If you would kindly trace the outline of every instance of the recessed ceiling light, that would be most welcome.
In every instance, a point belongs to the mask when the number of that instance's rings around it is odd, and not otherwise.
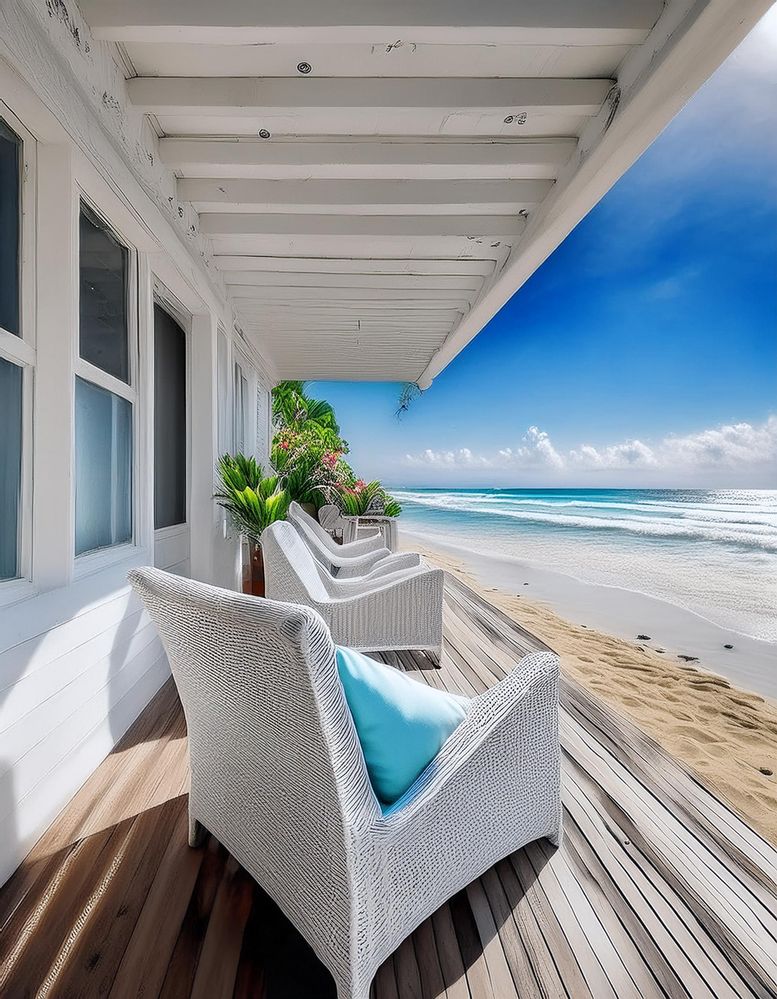
[[[261,128],[257,133],[259,137],[263,139],[267,139],[271,137],[270,131],[265,128]]]
[[[305,61],[301,61],[303,62],[298,63],[297,68],[298,72],[304,75],[306,75],[310,73],[312,69],[312,65]]]

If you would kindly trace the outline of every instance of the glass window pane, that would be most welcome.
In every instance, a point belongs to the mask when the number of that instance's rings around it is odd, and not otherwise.
[[[80,357],[125,382],[129,382],[129,366],[127,317],[128,249],[120,244],[102,221],[82,203],[80,218]]]
[[[16,578],[19,574],[19,536],[22,454],[22,368],[0,358],[0,464],[0,579]]]
[[[20,336],[19,308],[20,286],[20,227],[21,191],[20,187],[22,146],[20,138],[0,118],[0,328]]]
[[[132,537],[132,406],[128,401],[93,384],[77,377],[75,395],[76,463],[75,521],[75,550],[77,555],[90,551],[130,541]]]
[[[154,423],[154,512],[156,529],[184,523],[186,519],[186,340],[184,332],[165,310],[155,304],[154,311],[155,366]]]

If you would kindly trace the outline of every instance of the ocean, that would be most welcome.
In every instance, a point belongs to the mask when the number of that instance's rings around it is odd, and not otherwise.
[[[539,489],[397,489],[392,491],[404,506],[399,529],[488,556],[492,555],[559,572],[584,582],[623,588],[674,604],[730,631],[768,642],[777,642],[777,490]]]

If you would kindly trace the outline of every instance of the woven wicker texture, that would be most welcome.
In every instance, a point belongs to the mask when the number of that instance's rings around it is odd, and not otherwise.
[[[396,563],[378,566],[368,575],[353,579],[334,578],[315,558],[294,527],[286,522],[276,522],[262,534],[267,598],[307,605],[317,610],[326,622],[336,643],[367,651],[398,649],[420,649],[439,652],[442,640],[443,588],[444,576],[441,570],[417,566],[395,569]]]
[[[289,520],[296,528],[316,559],[329,570],[331,574],[340,578],[354,578],[364,575],[377,567],[388,567],[392,566],[396,569],[420,564],[420,556],[412,553],[396,555],[383,545],[382,537],[380,533],[342,545],[337,544],[323,527],[296,502],[291,502],[288,514]]]
[[[376,532],[369,536],[350,543],[346,545],[338,545],[315,519],[308,514],[297,501],[292,501],[289,507],[289,519],[297,522],[306,524],[309,528],[318,538],[322,545],[333,554],[348,555],[354,556],[367,554],[383,548],[381,535]]]
[[[468,716],[390,814],[384,818],[371,787],[353,723],[338,676],[333,642],[322,618],[313,609],[235,594],[150,568],[133,570],[129,576],[160,632],[185,711],[191,760],[190,839],[194,846],[204,828],[213,833],[281,907],[334,976],[340,999],[367,999],[374,972],[408,934],[447,899],[504,856],[535,838],[547,836],[558,843],[561,820],[557,658],[547,653],[526,657],[505,680],[470,702]]]

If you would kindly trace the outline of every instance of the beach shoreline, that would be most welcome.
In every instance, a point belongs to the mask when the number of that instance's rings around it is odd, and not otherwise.
[[[431,562],[456,575],[555,650],[560,656],[564,670],[615,709],[623,712],[637,725],[695,772],[766,838],[777,844],[777,700],[737,684],[711,662],[701,646],[717,639],[701,639],[707,628],[723,630],[699,617],[692,634],[678,644],[690,651],[678,652],[666,638],[646,632],[625,633],[634,622],[619,607],[600,612],[605,591],[618,590],[572,579],[562,585],[543,576],[546,571],[515,559],[502,559],[402,530],[402,548],[418,551]],[[645,614],[652,600],[658,626],[672,605],[635,593],[639,599],[628,613]],[[696,615],[675,607],[680,617],[661,631],[680,637],[683,625],[688,628]],[[739,635],[733,641],[740,657],[749,653],[750,645],[772,645]],[[698,655],[699,662],[684,662],[675,655]],[[618,599],[630,603],[629,591],[618,591]],[[610,626],[620,619],[620,635]],[[763,671],[760,664],[752,670],[755,677]],[[575,605],[586,591],[585,605]],[[637,639],[638,634],[650,635],[650,641]]]
[[[488,550],[474,551],[463,544],[413,531],[402,530],[407,547],[428,546],[457,560],[485,587],[493,586],[534,602],[542,602],[568,622],[577,622],[627,641],[638,642],[670,660],[716,673],[743,689],[770,699],[777,704],[777,643],[760,640],[709,620],[699,613],[664,599],[616,585],[593,582],[507,554],[497,554]]]

